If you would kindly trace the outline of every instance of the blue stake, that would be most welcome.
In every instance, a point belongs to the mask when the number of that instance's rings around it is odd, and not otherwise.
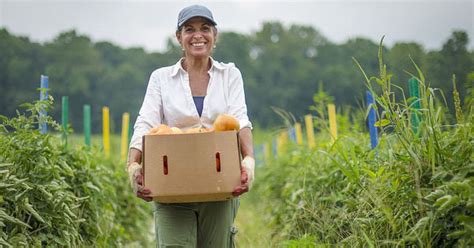
[[[255,163],[257,167],[263,163],[263,148],[262,146],[264,145],[259,145],[261,146],[254,146],[254,153]]]
[[[370,135],[371,147],[373,149],[377,146],[378,142],[378,137],[377,128],[375,127],[376,119],[375,106],[374,108],[375,103],[372,94],[368,90],[366,95],[368,108],[370,108],[368,116],[368,123]]]
[[[296,143],[296,132],[294,127],[290,128],[289,131],[288,129],[289,137],[292,141]]]
[[[272,151],[275,158],[277,157],[277,151],[278,153],[277,148],[277,142],[276,138],[273,138],[272,143]]]
[[[48,76],[42,75],[41,74],[40,86],[41,90],[40,91],[40,100],[47,100],[48,96],[48,83],[49,79]],[[47,115],[47,111],[43,109],[39,112],[40,120],[39,127],[41,134],[45,134],[47,131],[47,126],[46,122],[43,121],[43,118]]]

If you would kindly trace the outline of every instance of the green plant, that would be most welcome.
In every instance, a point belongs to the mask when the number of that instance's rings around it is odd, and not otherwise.
[[[34,104],[24,104],[25,112],[17,112],[18,116],[10,119],[2,116],[0,129],[0,245],[8,247],[29,246],[68,247],[91,246],[107,247],[127,244],[133,242],[140,242],[143,246],[149,243],[147,235],[150,221],[149,206],[138,200],[128,188],[127,176],[122,166],[118,167],[116,162],[106,158],[95,148],[90,149],[86,147],[71,148],[64,145],[61,138],[62,128],[48,116],[40,116],[39,112],[44,109],[48,110],[52,103],[51,97],[49,100],[39,101]],[[58,133],[41,134],[37,128],[39,122],[45,122]]]
[[[420,83],[420,99],[407,98],[402,88],[392,83],[392,77],[383,63],[381,48],[379,54],[380,76],[368,77],[356,61],[366,80],[367,87],[372,93],[376,102],[380,132],[379,146],[370,151],[368,134],[353,130],[344,134],[333,143],[322,143],[327,134],[319,133],[315,139],[319,141],[314,149],[293,145],[287,146],[287,152],[268,162],[255,184],[255,188],[267,210],[266,218],[270,220],[274,232],[273,240],[287,246],[310,244],[309,248],[320,244],[353,247],[385,247],[400,246],[433,247],[465,247],[474,245],[473,189],[474,184],[473,125],[473,114],[469,109],[464,113],[458,107],[457,122],[450,125],[443,93],[430,87],[420,69],[414,64],[418,76],[413,75]],[[412,128],[412,115],[417,115],[420,121],[417,129]],[[420,110],[414,107],[416,102],[420,102]]]

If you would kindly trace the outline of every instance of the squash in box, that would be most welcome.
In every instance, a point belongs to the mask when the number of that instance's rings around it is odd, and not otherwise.
[[[233,130],[238,131],[240,130],[240,125],[237,119],[234,117],[230,115],[224,114],[222,114],[218,116],[214,122],[214,130],[217,131],[229,131]]]

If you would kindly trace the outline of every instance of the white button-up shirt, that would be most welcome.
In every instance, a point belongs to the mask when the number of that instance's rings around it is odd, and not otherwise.
[[[232,63],[227,64],[215,61],[211,58],[212,65],[208,72],[210,77],[206,95],[204,99],[202,113],[200,117],[198,113],[191,92],[188,73],[181,67],[181,60],[174,65],[157,69],[151,73],[144,100],[134,127],[134,132],[131,141],[130,147],[142,150],[142,136],[148,132],[151,128],[161,124],[165,124],[171,127],[177,127],[185,130],[190,128],[199,127],[210,128],[219,114],[228,114],[236,117],[239,121],[241,129],[247,127],[253,128],[248,118],[242,76],[240,70]]]

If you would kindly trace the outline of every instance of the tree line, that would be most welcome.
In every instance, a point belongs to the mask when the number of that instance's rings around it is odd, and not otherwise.
[[[42,43],[35,42],[26,37],[13,34],[6,29],[0,29],[0,115],[13,116],[19,104],[38,99],[39,75],[49,75],[51,94],[55,99],[55,106],[51,113],[56,120],[60,119],[60,96],[69,96],[71,125],[77,131],[82,131],[82,104],[91,104],[93,113],[93,131],[100,132],[102,106],[110,106],[112,122],[119,126],[122,112],[129,112],[134,122],[143,99],[149,76],[154,69],[176,63],[183,53],[173,36],[168,38],[166,50],[159,52],[148,52],[139,47],[124,48],[107,41],[94,42],[87,36],[72,30],[58,34],[53,40]],[[312,26],[292,25],[286,26],[279,22],[266,22],[256,31],[250,34],[242,34],[234,32],[220,32],[213,56],[218,61],[235,63],[243,73],[249,115],[256,126],[269,127],[282,123],[281,118],[272,108],[280,108],[298,117],[311,112],[310,107],[315,103],[317,91],[322,89],[331,96],[336,105],[358,108],[364,103],[365,87],[363,75],[354,63],[353,58],[357,59],[368,75],[377,75],[379,70],[378,51],[379,43],[365,38],[354,38],[340,44],[332,42]],[[407,92],[407,83],[411,73],[416,74],[414,63],[425,73],[427,82],[443,91],[449,105],[451,104],[452,74],[456,75],[457,86],[462,98],[474,86],[474,51],[468,49],[469,37],[465,31],[460,30],[447,34],[447,39],[440,50],[429,50],[414,42],[399,42],[390,47],[382,45],[384,60],[393,76],[392,81]],[[117,131],[119,127],[111,127]]]

